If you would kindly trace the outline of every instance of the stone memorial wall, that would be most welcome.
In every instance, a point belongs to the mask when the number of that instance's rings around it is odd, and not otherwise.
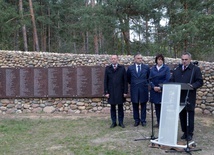
[[[109,113],[109,106],[106,101],[106,99],[99,95],[103,93],[103,74],[105,66],[109,64],[109,55],[95,55],[73,54],[61,54],[57,53],[35,52],[7,51],[0,51],[0,114],[21,113],[70,113]],[[214,87],[214,62],[209,62],[199,61],[199,67],[201,68],[204,80],[204,86],[197,91],[197,102],[196,113],[201,113],[214,115]],[[133,56],[119,56],[120,60],[120,63],[127,66],[133,64]],[[180,59],[165,58],[166,64],[172,68],[180,63]],[[132,113],[132,107],[130,102],[130,98],[127,98],[124,108],[127,113]],[[144,64],[154,65],[154,57],[144,57]],[[148,102],[148,111],[150,110],[150,106]]]

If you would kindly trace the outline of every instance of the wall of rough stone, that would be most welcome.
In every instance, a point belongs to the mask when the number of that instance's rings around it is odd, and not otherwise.
[[[109,113],[109,106],[104,98],[27,98],[29,99],[24,98],[22,99],[0,99],[0,114],[23,113],[64,113],[68,114],[75,113]],[[0,51],[0,67],[3,68],[12,67],[10,68],[19,67],[50,67],[73,66],[91,66],[98,65],[105,66],[109,64],[108,57],[109,59],[109,55],[89,55],[79,54],[81,55],[73,54],[61,54],[57,53],[35,52],[7,51]],[[214,87],[214,62],[209,62],[199,61],[199,67],[201,68],[204,80],[204,86],[197,91],[197,102],[196,113],[202,113],[212,115],[214,116]],[[121,64],[128,65],[133,64],[133,56],[127,55],[129,56],[119,56]],[[165,58],[166,64],[171,65],[180,64],[180,59]],[[124,105],[125,112],[130,113],[132,112],[132,108],[129,97]],[[154,57],[144,57],[144,64],[154,64]],[[150,110],[150,104],[148,103],[147,109]]]

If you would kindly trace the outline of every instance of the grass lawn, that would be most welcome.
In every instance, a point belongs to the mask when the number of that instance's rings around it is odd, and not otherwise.
[[[80,115],[76,116],[62,115],[35,115],[28,115],[20,114],[18,115],[0,115],[0,154],[3,155],[158,155],[167,154],[164,150],[156,148],[149,148],[150,142],[149,140],[141,141],[134,141],[134,139],[152,135],[151,134],[151,122],[150,115],[148,115],[147,127],[138,126],[140,127],[133,127],[133,123],[132,116],[128,114],[125,115],[125,122],[126,128],[116,127],[112,129],[108,128],[111,124],[109,115],[103,115],[99,114],[93,115]],[[191,153],[197,155],[214,155],[214,118],[210,116],[201,116],[196,117],[194,141],[195,140],[197,144],[196,148],[201,148],[202,151]],[[155,135],[158,136],[158,129],[155,129]],[[182,134],[179,128],[179,137]],[[169,153],[175,155],[180,153]]]

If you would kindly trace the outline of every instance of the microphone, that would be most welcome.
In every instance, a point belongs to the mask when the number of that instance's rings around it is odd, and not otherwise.
[[[198,66],[198,61],[196,61],[192,63],[195,65]]]

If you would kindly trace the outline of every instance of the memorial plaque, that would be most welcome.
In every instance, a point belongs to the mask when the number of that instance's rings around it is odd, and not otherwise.
[[[6,97],[6,91],[5,93],[6,89],[6,77],[5,73],[6,75],[5,68],[0,68],[0,98],[2,98]]]
[[[40,67],[8,68],[0,68],[0,98],[20,98],[25,97],[23,98],[30,97],[102,97],[103,93],[103,84],[105,67],[97,66],[80,66],[76,67],[56,67],[44,68]]]
[[[48,85],[47,72],[47,68],[34,68],[33,72],[34,70],[34,97],[47,97],[48,93],[48,89],[47,91]]]
[[[19,69],[20,83],[20,89],[18,98],[19,97],[32,97],[34,96],[33,91],[33,85],[34,87],[33,80],[33,68],[21,68]]]
[[[91,92],[92,92],[91,96],[95,97],[99,97],[103,95],[104,89],[103,85],[104,81],[104,74],[105,68],[100,66],[95,66],[91,67],[92,85],[91,88]]]
[[[13,68],[6,68],[6,96],[7,98],[18,97],[19,91],[19,69]]]
[[[50,67],[52,68],[48,68],[48,97],[62,97],[62,68],[58,67]]]
[[[91,67],[87,66],[78,66],[77,69],[77,97],[87,97],[91,96],[91,84],[92,86],[91,79]]]
[[[62,88],[63,86],[62,91],[62,96],[65,97],[75,97],[77,94],[77,87],[76,83],[77,81],[76,74],[77,76],[76,68],[72,67],[63,67],[62,70],[62,80],[63,78],[62,83],[63,81]]]

